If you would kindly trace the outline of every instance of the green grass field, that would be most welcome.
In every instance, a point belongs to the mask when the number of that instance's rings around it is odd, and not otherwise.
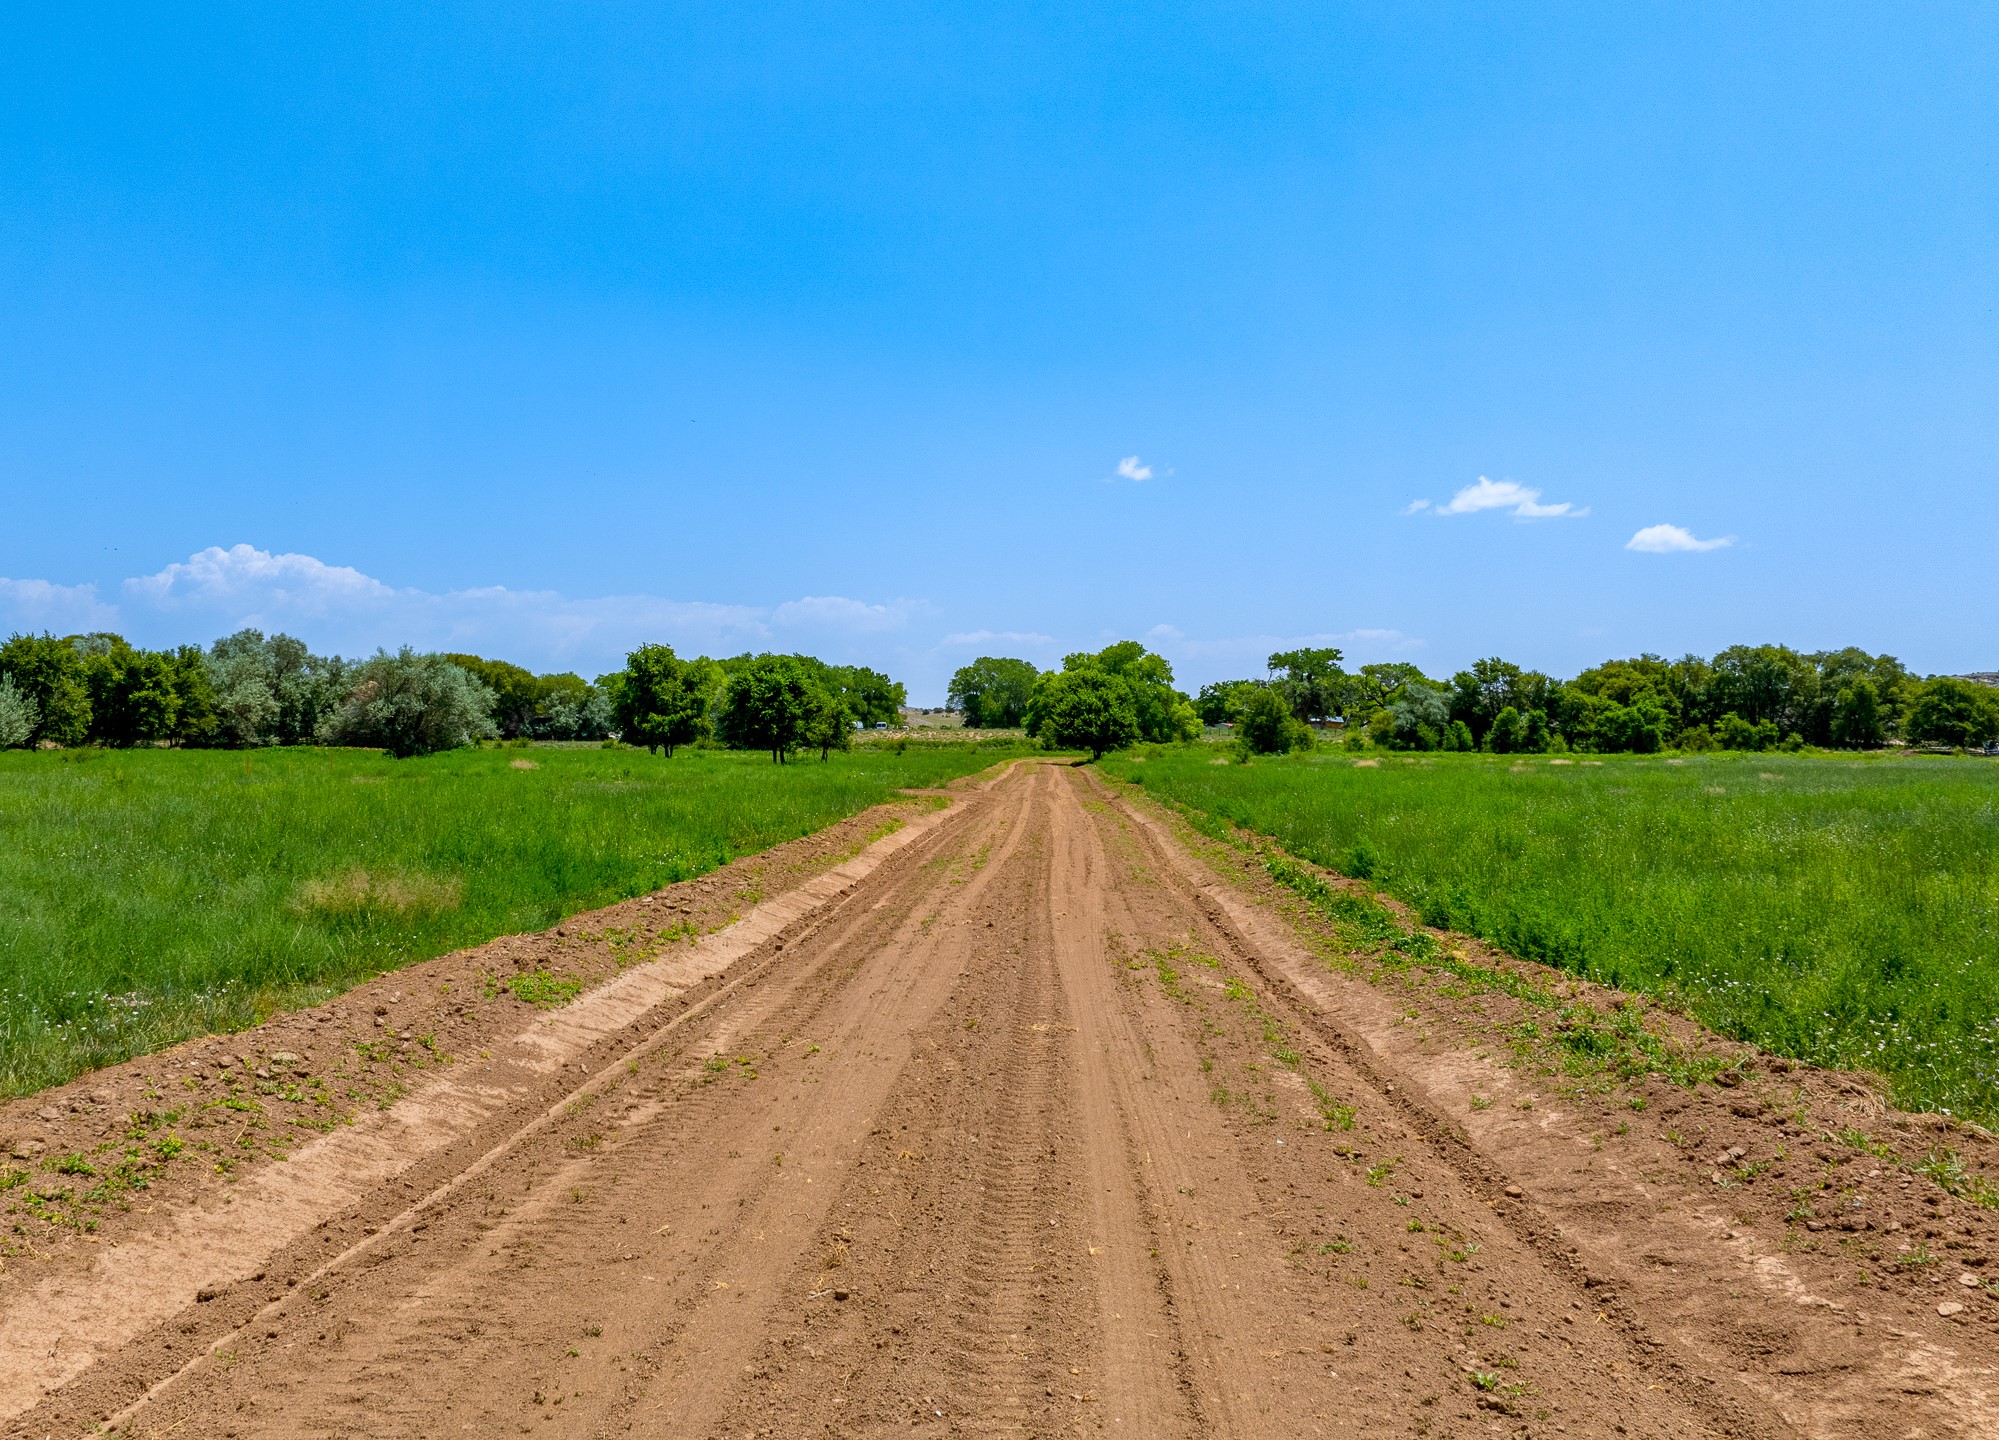
[[[1614,985],[1675,999],[1713,1029],[1813,1063],[1883,1073],[1900,1103],[1987,1120],[1999,1119],[1999,764],[1978,759],[1796,756],[1605,757],[1566,765],[1478,756],[1381,757],[1378,766],[1356,767],[1353,756],[1326,751],[1241,765],[1215,763],[1216,749],[1194,745],[1106,758],[1104,769],[1169,800],[1268,836],[1301,857],[1372,882],[1413,905],[1426,922],[1482,937],[1514,953]]]
[[[466,750],[398,763],[363,750],[0,752],[0,1094],[21,1094],[204,1031],[237,1029],[280,1009],[313,1002],[368,976],[501,934],[543,928],[567,914],[656,888],[818,829],[911,787],[935,785],[1005,758],[989,746],[879,746],[776,768],[762,755],[692,749],[667,760],[641,751],[555,748]]]

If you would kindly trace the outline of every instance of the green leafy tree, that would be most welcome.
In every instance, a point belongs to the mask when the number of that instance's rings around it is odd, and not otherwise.
[[[1132,686],[1123,677],[1091,664],[1043,674],[1037,682],[1029,715],[1029,733],[1054,748],[1088,749],[1094,761],[1110,750],[1127,747],[1142,738]]]
[[[1421,679],[1404,679],[1387,707],[1392,723],[1390,745],[1398,749],[1437,750],[1450,723],[1449,692],[1443,687]]]
[[[1282,692],[1274,685],[1253,689],[1243,706],[1238,724],[1238,738],[1246,749],[1255,754],[1273,754],[1312,748],[1313,739],[1310,727],[1297,718]]]
[[[718,707],[717,732],[724,743],[734,748],[768,750],[775,764],[784,762],[788,754],[800,744],[811,712],[811,694],[806,670],[794,656],[763,655],[733,669],[726,678]]]
[[[64,746],[81,744],[88,738],[91,722],[91,707],[82,657],[69,641],[49,635],[15,634],[0,649],[0,674],[12,675],[19,693],[32,702],[39,717],[30,743],[49,742]]]
[[[218,730],[218,716],[215,692],[204,652],[199,645],[181,645],[172,652],[171,661],[177,704],[171,727],[166,737],[176,746],[205,745],[211,743]]]
[[[1256,692],[1269,687],[1269,682],[1262,680],[1235,680],[1215,682],[1202,686],[1193,702],[1195,711],[1202,724],[1213,726],[1239,723],[1244,706]]]
[[[1887,727],[1879,689],[1868,674],[1855,674],[1837,693],[1828,727],[1830,741],[1839,747],[1853,749],[1877,749],[1887,741]]]
[[[1484,741],[1484,748],[1491,753],[1498,754],[1518,753],[1523,747],[1524,727],[1520,713],[1516,708],[1509,705],[1500,710],[1488,728]]]
[[[802,737],[805,745],[819,750],[823,764],[833,750],[850,751],[855,722],[844,697],[819,687],[813,687],[808,696],[808,711]]]
[[[1201,718],[1185,695],[1173,688],[1173,672],[1167,660],[1134,641],[1123,641],[1094,654],[1079,653],[1064,657],[1064,672],[1094,668],[1123,682],[1129,692],[1140,738],[1156,743],[1193,739],[1200,734]]]
[[[1014,728],[1022,725],[1038,671],[1030,662],[1015,658],[981,657],[953,673],[946,704],[962,712],[965,726],[975,728]]]
[[[1295,649],[1271,654],[1266,661],[1272,683],[1297,720],[1304,722],[1335,718],[1343,713],[1348,678],[1341,666],[1343,652],[1337,647]]]
[[[1910,741],[1964,747],[1981,746],[1999,737],[1999,689],[1956,677],[1935,677],[1923,684],[1912,705],[1905,724],[1905,734]]]
[[[491,720],[492,692],[481,682],[438,654],[419,654],[405,646],[394,656],[383,651],[354,669],[354,687],[328,727],[335,744],[380,747],[398,759],[461,747],[498,734]]]
[[[1481,743],[1501,710],[1510,706],[1518,712],[1548,708],[1552,683],[1543,673],[1529,671],[1496,657],[1489,657],[1452,676],[1449,700],[1451,719],[1465,724],[1475,740]]]
[[[283,633],[266,636],[260,630],[244,629],[214,642],[205,658],[214,700],[214,735],[219,743],[235,746],[312,744],[345,701],[352,687],[351,666],[339,657],[326,658],[313,655],[303,641]]]
[[[704,735],[709,720],[708,673],[705,664],[680,660],[670,645],[648,643],[629,653],[625,670],[608,680],[610,715],[627,744],[644,744],[652,754],[663,748],[670,759],[676,747],[690,743]]]
[[[35,702],[17,686],[11,675],[0,674],[0,749],[22,747],[30,742],[40,718],[39,709]]]
[[[444,658],[481,681],[494,695],[493,721],[502,738],[513,739],[531,736],[541,715],[547,688],[540,678],[521,666],[462,653],[446,653]]]

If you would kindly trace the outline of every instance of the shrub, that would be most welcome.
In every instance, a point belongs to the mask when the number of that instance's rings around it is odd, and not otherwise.
[[[0,674],[0,749],[20,747],[29,743],[39,720],[39,708],[32,699],[17,687],[11,675]]]
[[[356,669],[354,686],[329,728],[333,743],[380,747],[399,759],[455,748],[497,735],[491,716],[494,697],[488,688],[440,655],[422,655],[405,646],[394,656],[382,651]]]
[[[1715,739],[1721,748],[1726,750],[1759,752],[1773,749],[1779,741],[1779,732],[1775,721],[1767,720],[1752,723],[1736,712],[1731,712],[1722,716],[1715,726]]]

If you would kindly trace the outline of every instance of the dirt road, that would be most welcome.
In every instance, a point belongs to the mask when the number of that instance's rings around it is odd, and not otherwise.
[[[1086,770],[1029,762],[762,917],[699,966],[629,972],[618,1010],[545,1032],[546,1074],[518,1094],[474,1067],[452,1092],[407,1097],[434,1129],[341,1161],[357,1178],[342,1191],[305,1154],[271,1169],[265,1202],[293,1218],[229,1231],[238,1285],[210,1298],[184,1297],[12,1407],[14,1433],[71,1435],[108,1421],[132,1436],[691,1436],[932,1434],[1773,1436],[1994,1434],[1993,1296],[1969,1283],[1949,1318],[1931,1295],[1828,1289],[1845,1270],[1800,1270],[1781,1251],[1782,1223],[1667,1203],[1692,1184],[1582,1134],[1471,1041],[1411,1029],[1398,996],[1328,972],[1273,908],[1229,883]],[[172,1292],[178,1255],[227,1209],[209,1206],[166,1237],[105,1256],[97,1286],[18,1301],[12,1329],[31,1331],[35,1305],[77,1316],[124,1285],[135,1298]]]

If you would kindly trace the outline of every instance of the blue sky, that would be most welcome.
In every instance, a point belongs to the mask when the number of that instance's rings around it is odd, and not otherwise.
[[[954,666],[982,652],[1052,659],[1129,635],[1150,639],[1188,683],[1260,671],[1267,650],[1309,638],[1443,673],[1491,652],[1564,674],[1610,656],[1767,641],[1889,650],[1923,672],[1999,668],[1994,485],[1999,449],[1999,12],[1980,6],[289,6],[51,7],[12,19],[0,80],[0,629],[114,627],[145,643],[208,639],[247,620],[350,653],[407,640],[595,674],[643,639],[714,651],[795,647],[883,666],[936,703]]]

